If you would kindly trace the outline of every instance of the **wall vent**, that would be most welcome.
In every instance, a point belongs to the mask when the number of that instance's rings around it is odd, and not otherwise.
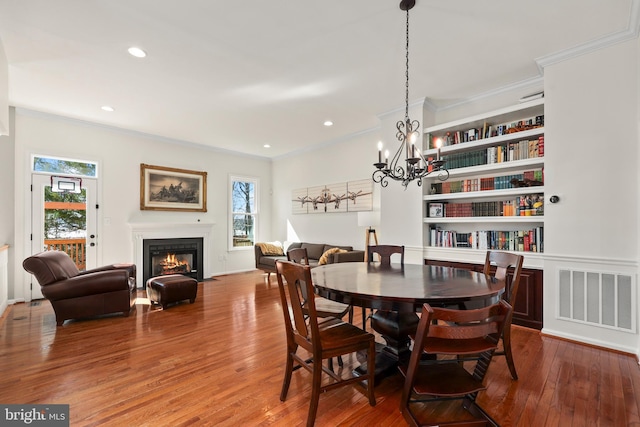
[[[581,271],[569,269],[559,269],[558,318],[566,320],[628,332],[636,333],[636,309],[635,282],[633,275],[606,272]]]

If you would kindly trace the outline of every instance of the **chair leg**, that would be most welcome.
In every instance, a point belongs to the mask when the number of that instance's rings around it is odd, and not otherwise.
[[[483,408],[479,406],[475,400],[475,395],[467,395],[463,400],[463,406],[469,413],[473,415],[476,419],[475,421],[469,421],[469,426],[473,425],[495,427],[499,427],[499,425]]]
[[[518,378],[513,358],[511,349],[510,330],[510,325],[506,325],[504,329],[503,336],[503,344],[504,352],[509,370],[511,374],[513,380],[517,380]]]
[[[321,363],[317,363],[313,365],[312,380],[312,393],[310,405],[308,414],[307,423],[307,427],[313,427],[315,420],[317,412],[319,402],[321,383],[322,365]]]
[[[366,309],[364,306],[362,309],[362,328],[365,332],[366,330],[366,319],[367,321]]]
[[[292,353],[288,350],[286,363],[283,383],[281,391],[280,399],[283,403],[286,398],[290,384],[291,379],[293,370],[293,358]]]
[[[354,315],[353,306],[350,306],[348,313],[348,322],[351,324],[353,324],[353,317]]]

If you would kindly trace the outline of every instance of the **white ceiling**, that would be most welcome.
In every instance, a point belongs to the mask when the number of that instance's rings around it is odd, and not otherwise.
[[[233,1],[207,0],[0,0],[0,36],[9,64],[9,105],[258,156],[274,157],[335,141],[342,137],[377,127],[379,115],[404,107],[405,13],[398,8],[399,0],[255,0]],[[419,0],[410,13],[410,102],[425,98],[438,107],[541,76],[537,61],[631,33],[637,37],[638,0]],[[142,60],[127,54],[128,46],[139,46],[149,54]],[[116,108],[110,113],[100,110],[104,104]],[[336,123],[331,127],[322,126],[327,118]]]

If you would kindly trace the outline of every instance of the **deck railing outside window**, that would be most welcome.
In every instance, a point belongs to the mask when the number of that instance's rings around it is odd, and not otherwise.
[[[67,253],[75,263],[79,270],[86,270],[86,255],[85,251],[86,245],[86,240],[83,238],[77,238],[75,239],[45,239],[44,241],[46,248],[45,250],[59,250]]]

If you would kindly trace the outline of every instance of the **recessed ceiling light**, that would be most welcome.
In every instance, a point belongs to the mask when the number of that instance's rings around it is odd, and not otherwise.
[[[328,120],[324,122],[324,126],[327,126],[328,127],[333,125],[333,122],[329,120]]]
[[[271,148],[271,145],[269,144],[264,144],[263,147],[266,148]]]
[[[114,108],[110,106],[106,105],[105,105],[100,108],[103,110],[109,112],[113,112],[114,110]]]
[[[136,47],[130,47],[128,50],[128,51],[131,55],[139,58],[143,58],[146,57],[146,52],[140,48]]]

